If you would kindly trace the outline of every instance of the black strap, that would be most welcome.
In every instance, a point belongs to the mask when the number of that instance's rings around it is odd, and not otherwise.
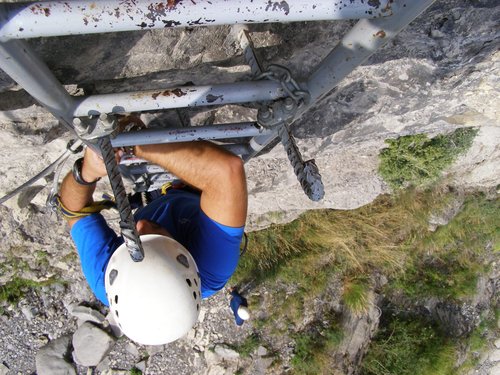
[[[74,178],[77,183],[81,185],[88,186],[92,185],[96,183],[101,179],[99,178],[92,182],[88,182],[84,180],[81,174],[82,174],[82,170],[84,158],[82,157],[78,159],[77,159],[74,164],[72,169],[72,173]]]

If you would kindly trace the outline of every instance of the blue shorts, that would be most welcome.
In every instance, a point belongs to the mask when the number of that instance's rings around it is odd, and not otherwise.
[[[186,191],[173,189],[168,194],[157,199],[137,212],[135,216],[135,220],[147,219],[156,223],[163,227],[192,254],[200,273],[202,297],[206,298],[223,288],[236,269],[239,258],[241,239],[243,235],[244,227],[229,227],[218,223],[208,217],[200,208],[200,199],[199,195]],[[101,214],[94,214],[76,221],[71,230],[71,235],[79,253],[82,270],[90,287],[98,299],[108,306],[104,284],[105,273],[108,262],[113,253],[123,242],[107,224]]]

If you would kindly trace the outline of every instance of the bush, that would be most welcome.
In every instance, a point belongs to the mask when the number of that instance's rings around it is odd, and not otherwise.
[[[444,135],[439,135],[429,140],[426,134],[421,134],[405,136],[395,139],[385,140],[389,147],[382,150],[380,154],[380,158],[379,173],[390,186],[394,189],[410,186],[422,186],[435,182],[445,168],[449,166],[460,155],[469,149],[479,129],[471,128],[461,128],[452,133]]]
[[[455,347],[448,338],[444,337],[437,328],[418,318],[406,320],[396,318],[381,329],[370,345],[369,350],[362,364],[362,375],[452,375],[455,361]]]

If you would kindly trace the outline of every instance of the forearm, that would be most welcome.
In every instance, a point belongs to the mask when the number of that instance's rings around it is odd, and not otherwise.
[[[229,159],[236,157],[224,150],[208,142],[199,142],[177,143],[135,146],[135,155],[160,166],[174,174],[185,182],[197,188],[202,191],[212,188],[214,184],[212,180],[219,175],[218,170],[223,168]],[[223,184],[223,181],[218,182]]]
[[[92,197],[95,190],[96,184],[84,185],[77,182],[73,176],[72,172],[69,172],[64,178],[59,191],[60,200],[64,206],[69,210],[77,212],[81,211],[85,207],[89,206],[94,202]],[[84,160],[81,175],[84,181],[95,181],[100,177],[92,170]],[[80,219],[77,218],[68,220],[70,227]]]
[[[86,186],[77,183],[73,177],[72,173],[70,171],[63,180],[59,192],[59,194],[61,201],[65,207],[72,211],[79,211],[83,208],[89,205],[93,202],[92,196],[95,189],[95,184]]]
[[[245,224],[247,207],[247,196],[245,172],[240,158],[209,142],[195,142],[137,146],[135,150],[136,156],[145,159],[162,167],[186,182],[202,191],[201,198],[201,208],[210,218],[224,225],[239,227]]]

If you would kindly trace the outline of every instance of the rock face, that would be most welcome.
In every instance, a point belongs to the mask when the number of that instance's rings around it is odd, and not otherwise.
[[[378,306],[380,297],[375,292],[370,292],[369,298],[370,304],[367,312],[360,315],[353,314],[347,311],[344,312],[343,326],[343,330],[345,337],[336,351],[336,367],[339,373],[348,375],[357,374],[359,370],[359,366],[371,340],[375,334],[379,325],[380,317],[382,312]]]
[[[496,0],[453,0],[437,2],[397,37],[358,68],[320,103],[291,127],[305,159],[315,158],[323,177],[326,195],[320,203],[310,202],[301,191],[283,148],[279,146],[246,164],[250,196],[248,229],[256,229],[272,223],[291,220],[304,210],[314,208],[352,209],[368,203],[389,189],[377,174],[379,150],[385,146],[383,139],[418,133],[434,134],[454,131],[457,127],[472,126],[480,128],[471,149],[446,172],[447,182],[457,188],[491,190],[500,185],[499,56],[498,51],[500,8]],[[230,27],[200,28],[38,39],[29,41],[71,93],[105,93],[170,87],[191,82],[199,85],[248,79],[249,72]],[[64,292],[47,289],[39,293],[40,311],[52,319],[49,327],[41,323],[42,315],[23,305],[20,312],[9,310],[0,316],[0,361],[14,373],[32,373],[35,369],[34,353],[38,347],[37,366],[48,356],[69,373],[75,370],[64,360],[63,349],[69,346],[68,338],[52,341],[44,348],[48,340],[76,329],[76,320],[64,316],[72,303],[95,302],[84,280],[67,229],[44,207],[50,175],[20,197],[0,206],[0,264],[6,265],[14,263],[23,267],[3,266],[0,273],[1,285],[17,276],[41,282],[53,277],[69,283]],[[0,196],[44,168],[63,151],[70,136],[56,120],[0,70]],[[230,365],[211,349],[251,333],[251,322],[235,332],[225,296],[220,295],[205,303],[206,318],[185,341],[159,348],[138,348],[139,358],[119,340],[108,354],[110,367],[130,368],[141,358],[148,372],[166,374],[205,374],[209,360],[214,372],[238,371],[238,360],[229,361]],[[298,80],[304,79],[350,27],[351,21],[270,25],[251,25],[252,36],[264,65],[274,62],[288,66]],[[365,345],[361,337],[369,338],[376,326],[375,309],[363,319],[351,319],[345,324],[353,335],[345,343],[345,353],[349,353],[342,365],[346,373],[357,363]],[[252,120],[252,110],[233,106],[220,110],[207,108],[187,111],[195,123]],[[444,305],[434,305],[436,314],[456,332],[468,332],[482,304],[473,302],[474,310],[451,309]],[[96,365],[113,343],[98,330],[104,341],[100,354],[79,352],[80,338],[85,348],[85,333],[74,342],[80,363]],[[338,295],[330,301],[317,301],[304,315],[304,326],[314,319],[321,307],[339,311]],[[287,360],[293,355],[293,344],[285,337],[276,344]],[[249,368],[259,374],[269,365],[267,357]],[[175,125],[173,113],[154,118],[162,124]],[[99,185],[100,191],[109,191],[103,180]],[[29,344],[11,343],[17,337]],[[59,347],[52,356],[52,342]],[[24,332],[33,332],[36,342]],[[48,373],[57,374],[52,367]]]

